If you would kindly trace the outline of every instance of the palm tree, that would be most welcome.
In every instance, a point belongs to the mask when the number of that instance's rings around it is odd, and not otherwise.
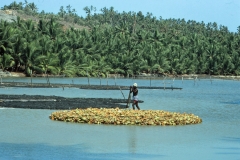
[[[51,53],[47,52],[49,53],[46,53],[46,55],[41,55],[36,58],[37,64],[37,68],[38,68],[45,74],[43,75],[47,75],[47,82],[50,86],[50,81],[48,75],[50,74],[48,73],[53,74],[57,74],[59,69],[58,68],[57,66],[59,62],[59,60],[57,56],[55,54]]]
[[[57,35],[61,32],[61,26],[58,22],[57,23],[55,18],[51,18],[50,21],[47,22],[48,31],[48,35],[52,38],[50,39],[55,39]]]
[[[0,57],[0,66],[2,70],[8,70],[8,68],[13,67],[15,64],[14,58],[9,54],[5,54],[1,56]]]
[[[22,65],[26,67],[25,71],[29,74],[35,71],[38,73],[43,72],[49,74],[64,74],[68,76],[85,76],[87,71],[89,76],[98,76],[100,70],[103,77],[110,73],[123,73],[125,76],[129,74],[132,75],[144,72],[182,74],[188,73],[231,74],[239,74],[239,55],[240,51],[239,46],[239,31],[236,33],[230,33],[226,27],[213,23],[206,24],[190,20],[186,22],[184,19],[158,19],[149,13],[145,16],[141,13],[127,12],[119,13],[112,7],[109,9],[105,8],[101,9],[102,13],[94,13],[96,8],[92,7],[84,7],[87,14],[86,18],[80,17],[75,14],[75,10],[69,5],[67,8],[68,15],[61,6],[60,11],[62,18],[66,16],[77,23],[88,27],[87,29],[79,30],[73,28],[62,30],[62,26],[57,21],[58,17],[52,13],[47,13],[43,12],[38,15],[49,19],[40,20],[38,24],[31,20],[23,21],[19,16],[14,23],[0,22],[0,55],[2,59],[5,54],[14,58],[15,64],[12,68]],[[48,56],[49,53],[58,60],[53,70],[46,67],[47,61],[38,57],[40,56]],[[33,3],[29,4],[25,1],[25,10],[30,13],[37,12],[37,6]],[[16,7],[22,9],[22,3],[17,4],[16,2],[3,8],[7,9]],[[44,60],[44,65],[40,60],[36,61],[38,59]],[[106,68],[111,68],[111,71]]]
[[[61,18],[65,18],[64,17],[66,13],[66,11],[65,11],[63,6],[60,7],[60,12],[58,12],[58,14]]]
[[[55,74],[57,73],[57,67],[59,60],[57,56],[55,54],[51,53],[47,52],[49,53],[46,53],[46,55],[42,55],[38,56],[36,60],[38,63],[38,67],[42,69],[43,73],[46,75],[48,75],[48,73]]]
[[[15,71],[18,71],[20,66],[23,64],[24,64],[23,55],[24,53],[22,52],[24,49],[22,44],[26,44],[26,40],[22,35],[22,33],[19,33],[17,39],[16,37],[16,41],[13,46],[11,51],[11,55],[14,59],[15,63],[15,66],[11,69],[15,69]]]
[[[39,47],[39,45],[38,41],[34,41],[30,43],[26,43],[24,47],[23,46],[23,50],[24,54],[22,54],[23,64],[25,67],[25,72],[27,76],[30,76],[35,70],[39,70],[38,69],[36,66],[36,61],[40,53],[41,47]]]
[[[77,71],[76,67],[77,69],[76,63],[77,65],[75,58],[74,60],[74,55],[72,54],[70,50],[62,50],[62,51],[58,53],[59,63],[58,68],[57,66],[58,71],[58,75],[61,75],[69,77],[74,76],[75,76]]]
[[[31,10],[31,11],[34,15],[36,13],[38,9],[36,5],[34,3],[33,1],[33,3],[29,3],[28,5]]]

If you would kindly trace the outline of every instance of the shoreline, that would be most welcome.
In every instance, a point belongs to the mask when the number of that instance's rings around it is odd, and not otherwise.
[[[125,77],[118,75],[111,74],[110,76],[109,74],[109,78],[113,78],[118,77],[116,78],[138,79],[147,79],[151,78],[156,79],[170,78],[181,79],[197,79],[201,78],[202,79],[208,79],[212,78],[219,79],[235,79],[240,80],[240,76],[230,75],[216,75],[198,74],[193,74],[175,75],[169,75],[165,76],[165,75],[144,74],[138,75],[131,77]],[[24,73],[20,72],[7,72],[4,77],[3,75],[2,78],[5,77],[27,77]],[[64,78],[64,76],[54,75],[48,75],[50,79],[51,78],[55,78],[57,77]],[[38,76],[33,76],[33,78],[38,77],[47,77],[44,75],[36,75]],[[96,77],[90,77],[93,78],[98,78]],[[29,76],[28,78],[30,78]],[[75,76],[74,78],[76,78]]]
[[[44,83],[33,83],[15,82],[5,82],[0,84],[0,88],[14,87],[27,88],[62,88],[63,90],[66,88],[77,88],[82,89],[99,90],[129,90],[129,86],[111,85],[95,85],[73,84],[66,84],[50,83],[52,84]],[[164,87],[156,86],[138,86],[139,89],[165,89],[176,90],[180,90],[183,88],[176,87],[170,86],[172,87],[162,86]]]

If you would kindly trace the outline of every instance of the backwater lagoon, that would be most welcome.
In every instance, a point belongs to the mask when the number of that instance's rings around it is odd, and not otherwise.
[[[142,110],[163,110],[173,112],[188,113],[192,113],[202,118],[203,122],[199,124],[174,126],[156,126],[114,125],[69,123],[49,120],[49,115],[56,110],[0,108],[0,160],[19,159],[19,160],[34,159],[57,159],[59,160],[72,159],[116,160],[121,159],[147,159],[151,160],[164,159],[222,159],[235,160],[240,159],[240,81],[236,80],[210,79],[200,79],[196,80],[192,79],[152,79],[151,81],[148,79],[103,79],[91,78],[88,83],[88,78],[50,78],[50,83],[74,84],[107,85],[112,85],[129,86],[136,82],[140,86],[170,86],[183,88],[181,90],[147,89],[139,89],[139,99],[145,102],[138,104]],[[42,88],[0,87],[0,94],[52,95],[66,97],[97,98],[117,98],[121,99],[128,97],[129,90],[122,90],[123,94],[118,90],[93,90],[74,88]],[[8,82],[22,82],[31,83],[31,78],[3,78],[1,83]],[[46,78],[33,78],[32,83],[46,83]]]

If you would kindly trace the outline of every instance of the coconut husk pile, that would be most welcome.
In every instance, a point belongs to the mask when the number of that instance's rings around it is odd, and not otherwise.
[[[53,112],[49,117],[50,119],[59,121],[72,122],[80,123],[99,124],[103,124],[126,125],[164,125],[162,126],[169,125],[184,125],[201,123],[202,119],[197,116],[193,114],[181,113],[170,112],[158,110],[134,110],[114,108],[110,109],[104,108],[86,108],[88,109],[84,109],[66,110]]]

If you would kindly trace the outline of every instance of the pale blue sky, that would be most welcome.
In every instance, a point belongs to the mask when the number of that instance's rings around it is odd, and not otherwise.
[[[86,15],[83,8],[87,6],[92,6],[96,7],[98,12],[104,7],[110,8],[112,6],[120,13],[124,11],[126,12],[133,11],[135,12],[142,11],[145,16],[148,11],[158,18],[162,16],[163,19],[173,18],[178,19],[193,20],[199,22],[203,21],[206,25],[209,22],[217,22],[218,25],[223,25],[228,27],[231,32],[237,32],[237,27],[240,26],[240,0],[27,0],[29,4],[33,2],[37,5],[39,12],[43,10],[46,12],[51,12],[55,13],[59,12],[60,7],[64,5],[65,9],[67,5],[71,5],[77,12],[78,16],[84,16]],[[0,7],[2,7],[7,4],[8,6],[13,0],[1,0]],[[17,2],[24,2],[24,0],[15,0]]]

